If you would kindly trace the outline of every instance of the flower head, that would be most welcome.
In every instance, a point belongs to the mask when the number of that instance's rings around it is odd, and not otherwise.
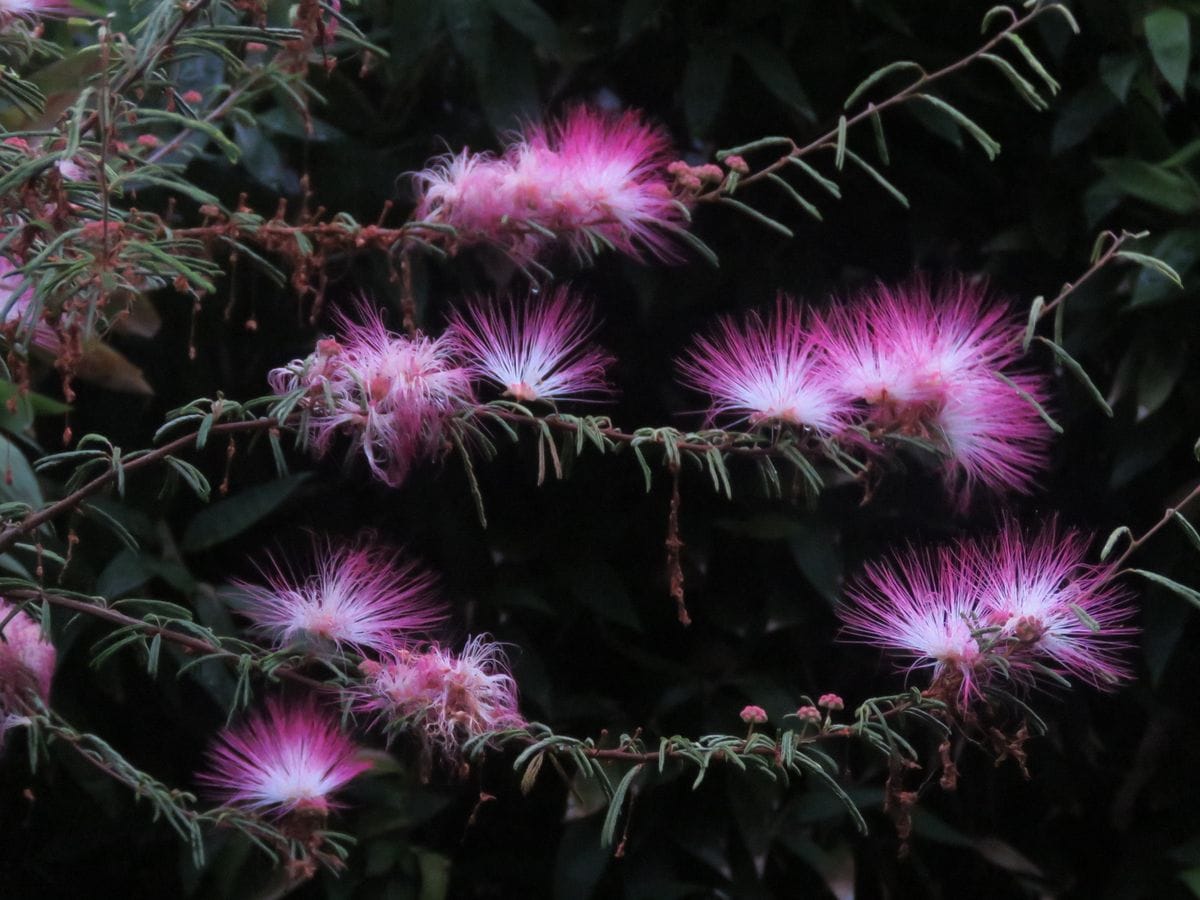
[[[819,725],[822,720],[822,715],[819,709],[811,705],[804,705],[799,708],[795,714],[802,722],[811,723]]]
[[[29,694],[35,694],[48,703],[56,661],[56,651],[53,645],[43,637],[41,626],[22,610],[15,610],[8,601],[0,600],[0,621],[8,620],[0,633],[0,739],[8,727],[25,722],[22,712]]]
[[[500,646],[484,636],[476,636],[468,641],[462,651],[455,653],[435,644],[420,649],[399,651],[382,664],[369,663],[362,666],[366,679],[357,691],[355,709],[372,715],[389,730],[401,725],[411,726],[421,731],[428,741],[450,756],[455,755],[464,740],[501,728],[517,726],[524,722],[517,709],[517,690]]]
[[[741,711],[739,715],[742,721],[748,724],[760,724],[764,723],[768,720],[768,716],[765,710],[761,707],[754,705],[747,705]]]
[[[520,261],[532,258],[561,240],[582,258],[590,258],[607,246],[639,259],[646,253],[666,261],[678,256],[670,235],[686,226],[686,214],[672,195],[666,173],[670,144],[662,131],[648,124],[635,112],[612,115],[587,106],[577,106],[556,122],[530,126],[499,157],[463,151],[440,159],[416,175],[417,219],[451,225],[462,243],[486,242],[500,246]]]
[[[844,709],[844,701],[841,696],[835,693],[827,693],[821,695],[818,700],[818,706],[833,711],[839,711]]]
[[[931,681],[955,688],[960,700],[967,700],[980,689],[979,679],[986,676],[986,662],[978,636],[984,611],[973,566],[960,553],[946,547],[933,550],[908,549],[887,562],[868,564],[862,576],[848,591],[847,602],[839,610],[847,636],[883,648],[909,660],[908,671],[921,668],[931,669]]]
[[[1036,471],[1045,464],[1050,431],[1027,400],[995,374],[1002,371],[1017,387],[1039,402],[1046,401],[1042,378],[1010,371],[1019,358],[1022,327],[1001,305],[989,305],[982,291],[963,279],[935,289],[920,277],[893,289],[880,285],[854,303],[835,306],[814,320],[813,329],[827,359],[835,386],[846,400],[864,405],[869,426],[877,431],[929,440],[946,455],[946,482],[965,499],[966,490],[977,481],[993,489],[1029,490]]]
[[[435,578],[389,548],[377,545],[369,535],[355,544],[340,544],[313,538],[310,571],[298,571],[269,556],[260,570],[266,583],[233,582],[244,596],[243,613],[253,621],[255,630],[272,638],[277,646],[285,646],[301,639],[359,652],[386,653],[414,643],[446,616],[434,593]]]
[[[270,372],[270,386],[280,395],[300,388],[305,394],[309,440],[318,453],[326,453],[336,434],[350,434],[353,447],[362,451],[375,475],[392,487],[401,483],[416,460],[439,455],[445,448],[447,420],[473,402],[469,372],[456,363],[448,340],[395,334],[387,329],[377,312],[362,306],[363,323],[339,316],[340,334],[336,340],[323,339],[311,355]]]
[[[222,733],[209,753],[209,769],[197,777],[224,802],[254,811],[279,816],[298,811],[324,813],[336,805],[329,798],[359,774],[369,768],[369,763],[356,759],[356,746],[341,730],[336,718],[317,709],[312,702],[289,705],[270,699],[263,711],[253,714],[241,724]]]
[[[977,543],[974,548],[975,564],[979,571],[985,619],[1000,628],[999,638],[1013,640],[1030,656],[1068,676],[1073,676],[1099,687],[1110,687],[1130,676],[1129,667],[1119,658],[1136,629],[1128,625],[1132,612],[1128,594],[1115,584],[1113,567],[1087,563],[1088,536],[1074,531],[1061,532],[1053,522],[1031,538],[1026,537],[1015,523],[1007,521],[994,539]]]
[[[781,295],[773,313],[764,318],[754,311],[741,322],[726,317],[711,337],[699,336],[678,366],[686,384],[711,396],[709,421],[727,417],[735,422],[748,421],[751,426],[770,423],[810,428],[823,433],[834,431],[840,425],[846,406],[830,382],[816,344],[802,325],[800,307]]]
[[[604,352],[585,343],[593,328],[590,313],[571,296],[569,289],[560,286],[545,298],[530,296],[523,300],[477,301],[451,317],[450,338],[475,376],[490,381],[504,389],[505,394],[520,402],[555,401],[608,390],[605,375],[606,366],[612,361]]]

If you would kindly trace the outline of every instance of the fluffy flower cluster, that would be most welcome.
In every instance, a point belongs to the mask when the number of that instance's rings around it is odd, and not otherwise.
[[[1079,679],[1099,687],[1111,687],[1131,674],[1120,657],[1135,629],[1128,625],[1132,612],[1127,593],[1113,583],[1114,568],[1086,563],[1088,537],[1075,531],[1060,532],[1053,523],[1031,539],[1009,521],[995,538],[926,550],[911,549],[884,563],[871,563],[851,590],[840,614],[850,638],[875,645],[909,660],[907,670],[929,669],[931,684],[947,696],[956,696],[964,704],[979,696],[998,678],[1029,686],[1045,673]]]
[[[982,292],[963,280],[937,291],[917,279],[900,288],[879,287],[855,303],[836,305],[805,320],[797,304],[781,297],[771,315],[723,320],[713,337],[698,337],[679,365],[685,383],[710,395],[709,420],[723,419],[730,424],[787,425],[822,436],[853,438],[857,434],[918,439],[945,456],[944,473],[948,487],[964,500],[976,482],[993,489],[1029,490],[1036,471],[1044,465],[1051,432],[1023,393],[1043,404],[1047,396],[1043,377],[1012,371],[1020,352],[1022,326],[1002,306],[989,306]]]
[[[278,395],[301,390],[307,441],[319,455],[326,453],[339,433],[351,436],[352,452],[361,450],[374,474],[390,486],[399,486],[417,460],[439,457],[448,447],[455,417],[476,407],[475,382],[499,386],[505,395],[522,402],[576,400],[589,393],[607,393],[605,370],[612,358],[586,342],[593,328],[590,310],[566,289],[558,289],[546,298],[479,300],[453,316],[450,329],[440,338],[396,334],[387,329],[377,312],[362,308],[363,325],[341,316],[339,337],[320,340],[313,353],[270,372],[269,383]]]
[[[580,258],[589,258],[609,247],[639,259],[646,253],[668,262],[678,257],[672,235],[686,227],[687,210],[672,194],[666,170],[670,160],[669,142],[662,131],[646,123],[635,111],[614,115],[583,106],[573,108],[559,122],[529,127],[498,156],[464,151],[442,158],[415,176],[418,202],[415,219],[452,226],[460,243],[487,243],[500,247],[520,262],[533,259],[561,240]]]
[[[278,394],[303,389],[306,402],[307,436],[318,454],[326,453],[337,434],[350,434],[354,447],[362,451],[373,473],[392,487],[402,483],[415,460],[440,455],[446,444],[446,429],[452,416],[474,403],[469,372],[454,359],[449,341],[419,335],[410,337],[389,332],[378,313],[363,305],[361,310],[364,320],[361,324],[341,315],[339,339],[321,339],[312,355],[271,371],[268,382]]]
[[[446,756],[456,756],[464,740],[495,730],[524,724],[517,707],[517,689],[500,646],[484,636],[476,636],[468,641],[460,652],[454,653],[436,644],[410,650],[401,650],[383,663],[366,662],[362,666],[366,681],[355,691],[354,709],[372,716],[390,732],[398,726],[413,727]]]
[[[198,780],[224,802],[269,815],[282,816],[291,813],[326,814],[334,805],[330,797],[370,766],[358,758],[356,746],[342,731],[335,717],[318,709],[312,702],[291,704],[270,700],[262,712],[252,715],[240,725],[222,732],[209,754],[209,768],[198,776]]]
[[[254,624],[254,630],[270,638],[277,647],[305,643],[319,650],[330,646],[339,651],[387,653],[412,644],[447,617],[435,595],[435,577],[388,547],[377,545],[369,534],[353,544],[336,544],[326,539],[314,539],[308,575],[270,556],[259,569],[266,583],[233,582],[242,597],[242,611]]]
[[[8,728],[24,721],[20,712],[25,694],[34,693],[47,703],[57,658],[54,646],[44,638],[39,624],[23,611],[16,610],[6,601],[0,600],[0,621],[8,620],[0,634],[0,740]]]
[[[607,354],[586,342],[594,329],[590,311],[575,300],[568,288],[559,287],[546,298],[530,295],[522,300],[478,301],[467,306],[465,311],[452,313],[449,337],[473,377],[500,387],[505,395],[521,403],[579,398],[584,395],[608,393],[606,370],[613,360]]]

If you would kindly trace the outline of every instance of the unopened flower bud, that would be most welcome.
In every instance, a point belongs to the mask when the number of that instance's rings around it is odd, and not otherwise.
[[[806,705],[801,707],[797,710],[796,715],[802,722],[811,722],[818,725],[821,721],[822,715],[816,707],[810,705]]]
[[[740,175],[744,175],[750,173],[750,167],[741,155],[730,155],[724,159],[725,164],[732,172],[736,172]]]
[[[767,712],[762,708],[755,705],[747,705],[742,710],[740,714],[741,720],[748,724],[761,724],[767,722]]]
[[[839,711],[844,709],[844,702],[842,698],[835,693],[827,693],[820,696],[818,700],[818,706],[831,711]]]

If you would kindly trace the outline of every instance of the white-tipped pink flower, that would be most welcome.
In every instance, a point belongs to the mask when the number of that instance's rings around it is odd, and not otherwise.
[[[755,312],[748,315],[742,322],[727,318],[720,323],[713,337],[698,336],[678,366],[686,385],[708,394],[712,400],[708,415],[709,421],[725,420],[730,424],[748,422],[751,426],[780,423],[828,434],[840,428],[847,405],[829,380],[819,349],[803,325],[801,309],[788,298],[780,297],[773,313],[764,318]]]
[[[646,253],[669,262],[679,256],[671,234],[686,227],[687,215],[671,191],[666,169],[670,160],[669,143],[662,131],[648,124],[635,112],[614,115],[581,105],[556,122],[530,127],[498,157],[465,151],[445,157],[416,175],[417,219],[453,226],[459,243],[488,243],[501,247],[519,261],[531,259],[555,243],[563,242],[582,258],[592,258],[607,246],[639,259]]]
[[[896,288],[880,286],[854,303],[835,306],[814,321],[813,327],[841,396],[866,406],[867,424],[878,433],[916,437],[932,443],[946,455],[946,481],[963,498],[976,481],[994,489],[1029,490],[1036,472],[1045,466],[1050,431],[1031,404],[995,374],[1001,372],[1037,401],[1045,402],[1044,379],[1011,371],[1019,359],[1022,327],[1002,306],[988,304],[981,290],[962,279],[933,291],[925,281],[916,279]]]
[[[242,611],[254,624],[254,630],[270,638],[278,647],[299,643],[359,652],[388,653],[426,638],[429,630],[447,617],[435,594],[436,578],[389,547],[375,545],[369,535],[354,544],[336,544],[329,540],[313,539],[310,564],[300,571],[270,556],[260,569],[266,583],[233,582],[244,598]]]
[[[420,335],[411,337],[390,332],[377,314],[364,305],[360,310],[364,320],[361,324],[342,316],[338,340],[322,339],[312,355],[270,372],[269,382],[280,395],[298,389],[304,390],[308,438],[319,455],[328,450],[336,434],[350,435],[353,449],[362,451],[373,473],[390,486],[399,485],[417,460],[439,456],[447,447],[447,420],[474,402],[469,372],[455,361],[449,341]]]
[[[1129,624],[1133,611],[1128,594],[1114,582],[1114,567],[1087,563],[1088,537],[1074,530],[1061,533],[1053,522],[1029,539],[1014,522],[1008,521],[995,539],[975,544],[973,555],[980,577],[982,603],[987,622],[1000,628],[999,639],[1015,641],[1023,652],[1064,675],[1077,678],[1106,689],[1130,677],[1130,670],[1120,656],[1129,646],[1129,637],[1137,631]]]
[[[374,717],[389,733],[402,726],[415,728],[447,756],[455,756],[465,740],[492,731],[524,724],[517,707],[517,689],[500,646],[486,637],[476,635],[457,654],[435,644],[419,650],[401,650],[383,664],[371,662],[363,664],[365,680],[356,693],[355,708]]]
[[[46,15],[64,15],[76,12],[77,8],[67,0],[0,0],[0,23],[6,18],[19,17],[29,18]]]
[[[868,564],[862,576],[848,590],[846,603],[838,610],[849,638],[871,644],[909,660],[905,670],[930,669],[932,683],[937,683],[964,702],[977,694],[988,671],[978,634],[985,623],[975,570],[961,554],[944,547],[932,551],[909,549],[886,562]]]
[[[316,708],[312,701],[290,705],[270,699],[263,711],[254,713],[240,725],[222,732],[209,754],[209,769],[197,776],[222,802],[258,813],[279,816],[294,812],[325,813],[336,805],[330,797],[371,765],[357,758],[357,746],[342,732],[337,718]]]
[[[604,372],[613,359],[601,350],[586,343],[594,328],[590,311],[572,296],[568,288],[560,287],[544,298],[531,295],[522,300],[505,299],[496,301],[480,300],[453,314],[449,335],[474,376],[500,386],[505,395],[523,403],[537,401],[554,402],[609,391]]]

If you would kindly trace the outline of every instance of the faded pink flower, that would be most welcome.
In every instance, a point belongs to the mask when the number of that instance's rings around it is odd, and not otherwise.
[[[12,17],[21,17],[28,18],[46,15],[66,15],[78,12],[77,8],[67,0],[0,0],[0,22]]]
[[[313,538],[310,564],[300,571],[269,555],[260,569],[266,583],[232,582],[245,598],[241,610],[254,624],[254,630],[271,638],[278,647],[301,641],[359,652],[388,653],[426,637],[428,630],[446,618],[445,610],[435,597],[435,577],[390,548],[378,545],[370,534],[355,543],[337,544],[328,539]]]
[[[766,711],[761,707],[754,705],[747,705],[741,711],[739,715],[742,721],[748,724],[761,724],[766,722],[768,718]]]
[[[16,610],[8,601],[0,600],[0,622],[8,620],[0,634],[0,741],[9,728],[27,722],[21,711],[27,694],[35,694],[48,703],[56,661],[56,651],[53,645],[43,637],[41,626],[23,610]]]
[[[1002,372],[1039,403],[1046,400],[1045,379],[1011,370],[1019,360],[1022,325],[1000,305],[988,305],[981,289],[961,279],[935,290],[919,277],[895,289],[881,285],[852,304],[837,305],[815,319],[812,326],[842,397],[865,405],[868,426],[875,432],[924,439],[946,455],[945,481],[963,500],[975,482],[997,490],[1029,491],[1036,472],[1045,466],[1051,433],[1034,408],[994,373]]]
[[[950,686],[964,703],[981,690],[980,680],[988,678],[987,661],[977,636],[984,623],[977,579],[970,560],[951,549],[919,550],[910,548],[886,562],[868,564],[860,578],[847,590],[847,602],[838,609],[848,638],[874,645],[910,660],[907,671],[924,668],[931,669],[931,681]]]
[[[238,726],[223,731],[209,753],[209,769],[196,777],[224,803],[275,816],[296,812],[325,813],[337,805],[329,798],[371,765],[356,758],[357,747],[342,731],[336,717],[317,709],[312,701],[289,705],[273,699],[268,700],[264,711],[255,713]]]
[[[454,653],[436,644],[415,650],[401,649],[382,664],[371,662],[361,665],[366,680],[354,692],[356,710],[373,715],[389,734],[401,727],[412,727],[423,733],[426,739],[448,756],[456,756],[464,740],[499,729],[520,726],[524,722],[517,709],[517,689],[500,646],[485,636],[476,636],[468,641],[460,653]]]
[[[728,317],[721,321],[713,337],[698,336],[678,365],[685,385],[711,395],[708,421],[727,419],[730,425],[746,421],[752,426],[779,423],[827,434],[840,428],[847,407],[828,378],[819,349],[801,322],[801,308],[781,294],[773,313],[764,318],[752,311],[741,323]]]
[[[673,196],[666,175],[670,144],[663,132],[645,123],[638,113],[609,114],[586,106],[576,106],[559,121],[530,127],[498,157],[466,151],[444,157],[416,175],[417,219],[453,226],[461,243],[488,243],[501,247],[519,261],[531,259],[559,240],[581,258],[590,259],[608,246],[640,260],[646,253],[668,262],[679,257],[672,235],[687,226],[687,213]]]
[[[449,341],[420,335],[409,337],[388,331],[378,313],[363,304],[359,311],[365,321],[360,324],[339,315],[340,333],[338,340],[322,339],[312,355],[272,371],[268,377],[273,390],[282,395],[298,389],[304,391],[307,438],[319,455],[327,452],[337,434],[349,434],[353,450],[361,450],[374,474],[392,487],[400,484],[416,461],[441,455],[447,446],[447,424],[455,414],[474,404],[469,372],[455,361]]]
[[[58,355],[62,342],[58,334],[41,313],[32,306],[33,296],[32,288],[28,286],[17,295],[24,278],[16,271],[16,266],[5,257],[0,256],[0,313],[3,317],[6,332],[15,336],[29,335],[29,344],[35,349],[53,357]]]
[[[453,312],[449,336],[473,375],[502,387],[505,395],[523,403],[538,401],[554,402],[609,391],[604,370],[613,360],[607,354],[586,342],[594,328],[590,311],[574,298],[567,287],[558,287],[546,298],[531,295],[520,301],[509,299],[495,301],[479,300],[467,306],[464,312]]]
[[[1130,646],[1129,637],[1137,631],[1129,623],[1134,611],[1128,593],[1114,582],[1115,568],[1087,563],[1088,536],[1075,531],[1061,532],[1053,521],[1029,539],[1012,520],[1005,522],[996,538],[975,543],[972,556],[979,575],[985,620],[1000,629],[997,639],[1016,641],[1013,656],[1030,656],[1064,675],[1080,678],[1096,687],[1109,688],[1131,676],[1130,668],[1119,656]]]

